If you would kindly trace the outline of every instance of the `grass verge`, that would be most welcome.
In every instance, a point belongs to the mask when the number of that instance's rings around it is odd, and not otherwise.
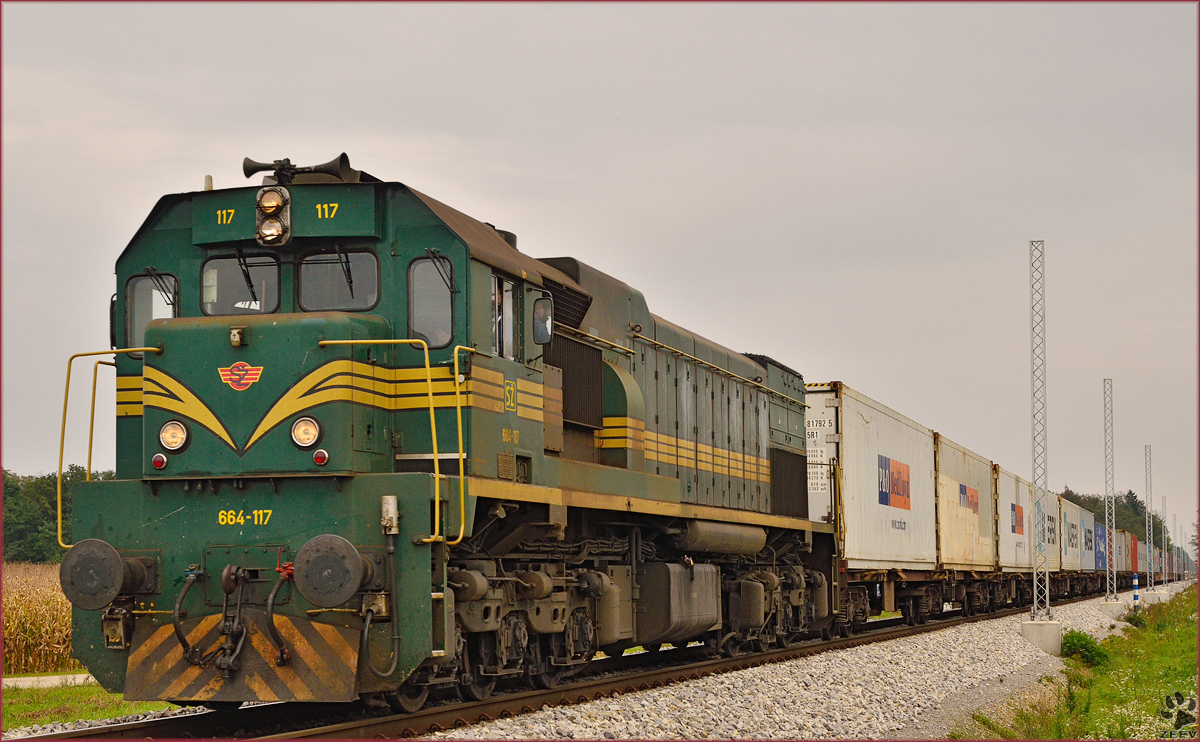
[[[44,688],[6,688],[3,692],[3,731],[28,726],[83,719],[104,719],[151,712],[171,708],[172,704],[161,702],[125,702],[120,694],[110,694],[94,683]]]
[[[1125,625],[1121,634],[1111,636],[1102,643],[1111,656],[1096,667],[1089,667],[1077,657],[1065,658],[1061,677],[1049,680],[1047,692],[1020,699],[1000,714],[974,713],[972,720],[953,729],[948,737],[962,739],[1158,739],[1160,733],[1173,729],[1171,724],[1158,715],[1167,695],[1178,691],[1187,696],[1197,688],[1197,587],[1193,585],[1166,603],[1149,606],[1140,613],[1145,622],[1139,627]]]

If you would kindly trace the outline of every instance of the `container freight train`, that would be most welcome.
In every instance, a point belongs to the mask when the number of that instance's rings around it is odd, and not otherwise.
[[[838,382],[806,385],[806,443],[810,516],[836,525],[840,593],[838,625],[858,625],[882,610],[902,612],[910,623],[921,623],[943,611],[945,604],[957,604],[966,615],[1033,602],[1032,573],[1036,548],[1036,516],[1031,483],[941,435]],[[1043,504],[1047,566],[1052,600],[1104,591],[1108,548],[1105,528],[1092,513],[1068,500],[1048,492]],[[1142,586],[1147,585],[1146,545],[1127,532],[1115,530],[1112,549],[1116,553],[1118,588],[1131,589],[1139,572]],[[1177,580],[1187,565],[1178,551],[1165,574]],[[1157,550],[1157,565],[1165,564],[1162,550]],[[1164,568],[1155,566],[1161,582]]]
[[[502,681],[552,687],[604,652],[698,641],[729,655],[852,630],[874,613],[899,606],[915,623],[955,602],[970,612],[1029,599],[1029,484],[839,384],[805,388],[801,375],[765,355],[738,354],[653,314],[639,291],[572,258],[534,259],[517,250],[515,237],[409,188],[353,169],[344,155],[320,167],[244,162],[246,176],[269,170],[261,185],[162,197],[117,261],[109,349],[116,375],[117,479],[76,486],[71,519],[60,583],[73,606],[74,652],[106,689],[132,699],[227,707],[247,701],[363,701],[412,712],[436,689],[482,700]],[[1098,585],[1085,522],[1062,505],[1066,526],[1055,591],[1069,595]],[[874,415],[876,436],[850,410]]]

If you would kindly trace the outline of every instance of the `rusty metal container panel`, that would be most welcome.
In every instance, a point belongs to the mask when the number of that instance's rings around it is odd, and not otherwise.
[[[1082,508],[1069,500],[1059,497],[1062,536],[1061,543],[1061,570],[1066,571],[1080,571],[1082,567]]]
[[[1097,567],[1096,562],[1096,547],[1095,514],[1085,509],[1081,509],[1082,546],[1081,571],[1095,571]]]
[[[806,385],[806,437],[809,472],[809,518],[832,521],[832,481],[824,464],[836,458],[840,466],[840,486],[845,534],[845,558],[848,569],[902,568],[934,570],[937,561],[933,432],[929,429],[840,383]]]
[[[1029,482],[1000,467],[997,475],[999,556],[1001,571],[1028,572],[1032,570],[1032,557],[1035,535],[1032,530],[1031,486]]]
[[[1116,572],[1125,572],[1129,571],[1130,560],[1129,559],[1129,534],[1122,530],[1116,529],[1114,534],[1115,568]]]
[[[938,436],[937,451],[937,495],[940,560],[944,568],[970,570],[993,569],[995,561],[993,534],[995,519],[995,503],[992,496],[993,486],[993,468],[991,462],[944,437]]]

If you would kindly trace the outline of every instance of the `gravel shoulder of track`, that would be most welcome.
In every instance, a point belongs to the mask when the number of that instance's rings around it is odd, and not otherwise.
[[[1063,663],[1029,644],[1019,632],[1028,614],[1020,614],[719,675],[685,683],[567,707],[545,707],[534,713],[437,733],[422,739],[924,739],[944,737],[953,726],[976,710],[1006,700],[1015,692],[1034,692],[1042,675],[1056,675]],[[1099,611],[1100,597],[1054,608],[1055,617],[1067,629],[1078,629],[1102,638],[1123,625]]]

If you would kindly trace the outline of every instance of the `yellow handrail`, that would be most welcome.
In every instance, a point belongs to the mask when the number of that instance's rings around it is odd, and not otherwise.
[[[420,346],[423,350],[426,375],[431,427],[433,461],[435,482],[434,515],[434,533],[428,538],[421,539],[421,543],[433,543],[446,540],[440,533],[441,528],[440,511],[440,482],[441,478],[438,451],[435,412],[432,388],[432,379],[428,344],[422,339],[384,339],[372,340],[364,339],[362,340],[323,340],[318,342],[319,347],[334,345],[388,345],[395,344]]]
[[[458,470],[460,497],[460,527],[458,536],[455,540],[447,542],[447,545],[457,545],[463,541],[465,530],[465,481],[462,409],[460,390],[459,359],[459,351],[464,350],[470,353],[477,352],[473,347],[456,345],[453,351],[454,361],[453,368],[454,378],[458,441]]]
[[[97,385],[98,367],[102,365],[110,366],[115,368],[116,364],[112,362],[97,360],[94,365],[93,376],[93,383],[91,403],[91,409],[89,425],[89,440],[86,473],[86,481],[91,481],[90,477],[92,457],[94,432],[94,421],[95,405]]]
[[[57,482],[57,536],[60,547],[67,549],[72,547],[63,541],[62,525],[62,474],[65,443],[65,433],[69,396],[69,390],[72,366],[75,359],[81,357],[122,353],[138,353],[153,352],[157,354],[162,352],[161,347],[141,347],[135,348],[115,349],[75,354],[69,357],[64,396],[64,405],[60,441],[60,451]],[[90,470],[90,442],[89,444],[89,472]]]

